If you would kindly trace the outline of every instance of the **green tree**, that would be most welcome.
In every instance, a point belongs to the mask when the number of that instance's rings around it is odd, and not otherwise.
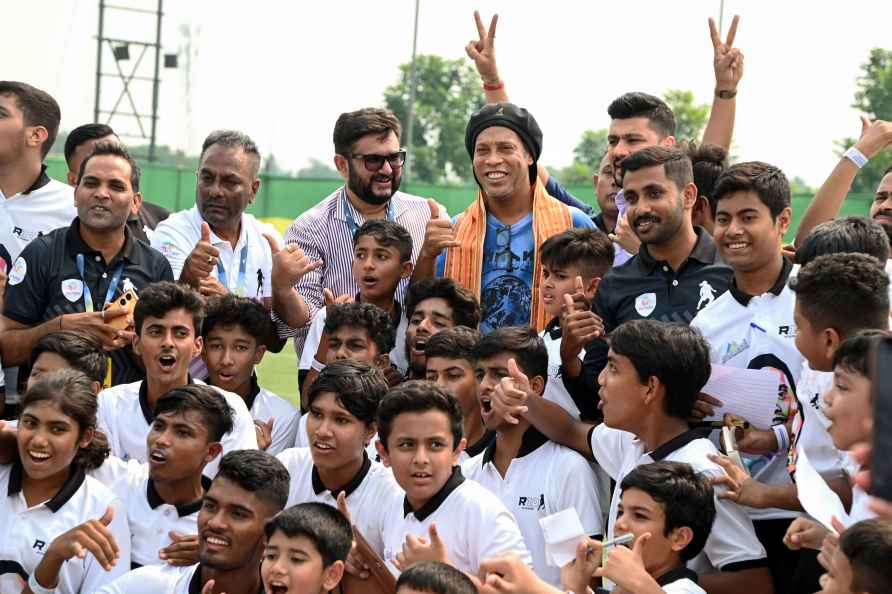
[[[872,119],[892,120],[892,51],[875,48],[870,51],[868,61],[861,66],[861,71],[858,77],[853,107]],[[873,193],[883,176],[883,172],[892,162],[892,149],[887,149],[874,156],[860,172],[854,181],[852,188],[853,193]],[[857,138],[847,138],[836,141],[837,155],[841,155],[845,150],[856,142]],[[853,126],[858,124],[853,120]]]
[[[589,129],[584,131],[580,140],[574,149],[574,163],[579,163],[588,167],[593,173],[598,170],[601,160],[607,149],[607,138],[608,132],[605,128],[596,131]]]
[[[480,87],[479,77],[473,67],[464,59],[448,60],[436,55],[418,55],[416,59],[416,94],[413,109],[413,135],[410,173],[413,181],[441,183],[457,178],[464,181],[472,180],[472,165],[464,145],[464,135],[466,126],[471,114],[483,106],[484,100]],[[402,64],[397,82],[386,88],[384,92],[384,104],[398,116],[405,133],[408,123],[407,116],[410,91],[410,64]],[[404,138],[403,145],[408,144]]]
[[[340,175],[338,174],[337,170],[320,160],[313,158],[309,158],[309,166],[301,169],[297,171],[296,176],[300,178],[333,179],[340,179]]]
[[[688,90],[673,89],[666,91],[663,98],[673,111],[676,119],[676,132],[675,137],[679,140],[695,140],[699,142],[708,119],[710,107],[706,104],[697,104],[692,92]]]

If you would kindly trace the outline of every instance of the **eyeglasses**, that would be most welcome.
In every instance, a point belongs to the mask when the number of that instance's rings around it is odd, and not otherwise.
[[[514,256],[511,250],[511,225],[507,225],[497,229],[496,234],[496,243],[497,249],[494,254],[497,268],[513,273],[514,263]]]
[[[366,154],[368,155],[358,154],[348,154],[350,158],[362,160],[367,171],[372,172],[377,172],[384,166],[385,159],[393,169],[401,168],[404,164],[406,159],[406,151],[402,150],[395,153],[388,155]]]

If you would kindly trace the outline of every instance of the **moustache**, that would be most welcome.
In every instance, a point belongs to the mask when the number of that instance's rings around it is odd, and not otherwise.
[[[647,222],[651,222],[655,224],[659,224],[662,220],[660,218],[653,215],[641,215],[643,216],[636,217],[633,222],[633,226],[637,226],[642,223]]]
[[[879,211],[874,214],[872,218],[875,219],[881,216],[892,218],[892,210],[885,209]]]

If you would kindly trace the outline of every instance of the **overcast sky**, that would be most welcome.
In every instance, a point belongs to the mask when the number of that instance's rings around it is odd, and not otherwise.
[[[213,128],[242,128],[257,141],[264,155],[274,153],[281,166],[297,170],[312,157],[331,162],[331,128],[340,112],[382,103],[383,89],[397,79],[398,65],[410,59],[414,0],[301,2],[264,0],[166,0],[163,27],[164,51],[176,52],[182,43],[181,24],[195,30],[197,55],[191,67],[191,93],[186,93],[186,68],[161,71],[159,142],[196,152],[204,136]],[[492,12],[500,13],[497,47],[501,73],[512,100],[530,109],[544,130],[544,164],[566,166],[583,129],[607,127],[606,105],[621,93],[635,89],[660,94],[670,88],[691,89],[700,102],[710,102],[713,88],[712,53],[706,18],[719,15],[719,0],[629,0],[619,1],[421,0],[418,51],[456,58],[476,33],[471,12],[479,7],[487,21]],[[851,108],[858,70],[872,47],[892,48],[892,3],[888,0],[825,2],[798,0],[726,0],[725,28],[735,12],[742,16],[736,44],[745,53],[745,74],[739,90],[735,148],[738,158],[770,161],[818,186],[835,163],[833,139],[859,134],[858,113]],[[49,91],[62,105],[64,129],[93,120],[98,4],[95,0],[36,0],[9,3],[0,37],[1,78],[23,80]],[[106,36],[153,40],[153,17],[107,12]],[[149,111],[149,83],[133,82],[135,97]],[[118,95],[115,79],[109,79],[102,105],[108,109]],[[155,0],[112,0],[116,4],[154,7]],[[135,124],[117,120],[115,129],[136,131]],[[139,51],[131,46],[131,62],[120,62],[128,72]],[[113,73],[114,63],[106,52],[103,70]]]

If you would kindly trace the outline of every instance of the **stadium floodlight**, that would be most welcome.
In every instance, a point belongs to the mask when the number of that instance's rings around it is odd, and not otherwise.
[[[116,61],[126,61],[130,59],[129,48],[129,44],[122,44],[113,47],[113,54]]]
[[[164,54],[164,67],[169,69],[172,68],[178,68],[178,54],[174,53]]]

